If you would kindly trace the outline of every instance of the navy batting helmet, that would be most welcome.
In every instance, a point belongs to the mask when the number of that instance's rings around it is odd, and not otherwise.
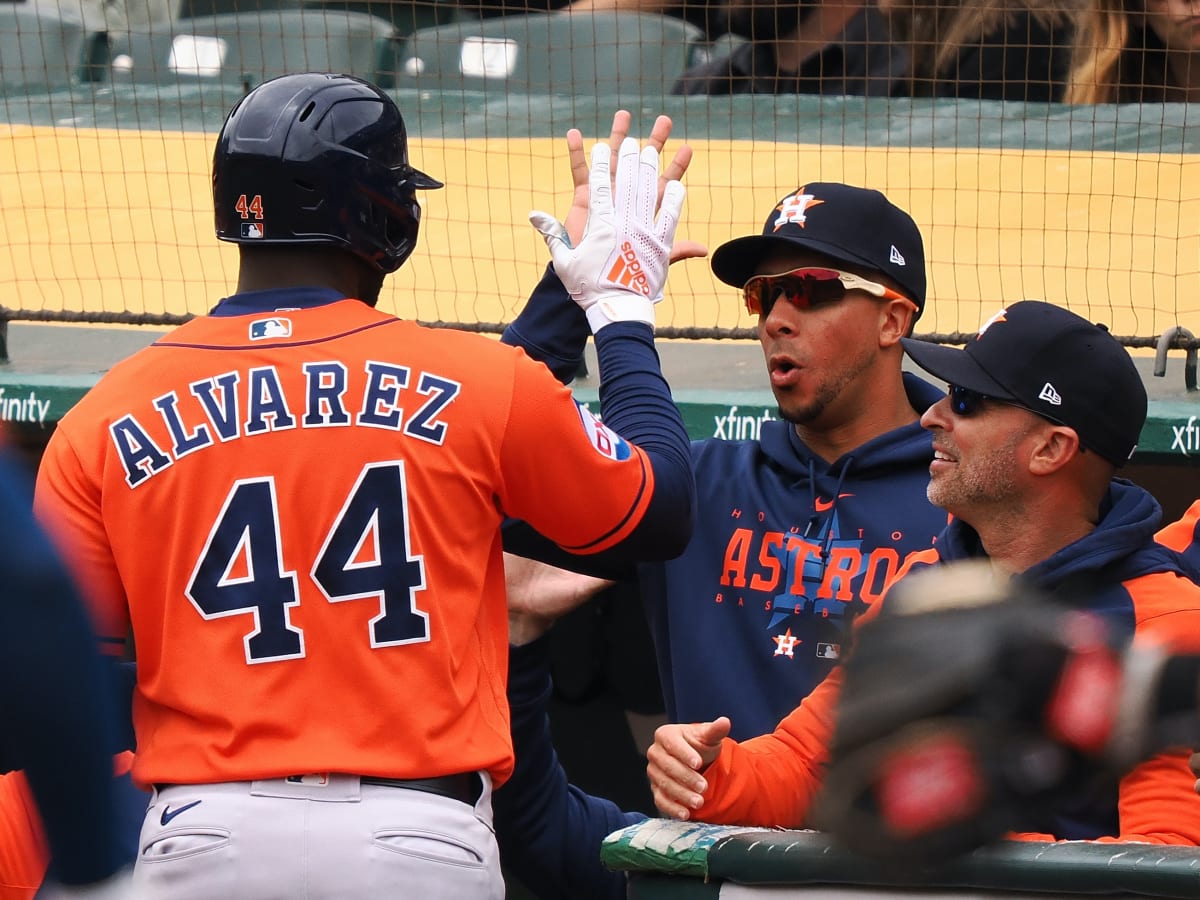
[[[213,162],[213,187],[216,231],[219,239],[245,245],[317,244],[343,247],[385,274],[396,271],[415,248],[421,210],[414,191],[444,186],[409,164],[405,123],[397,106],[387,94],[366,81],[346,75],[307,73],[281,76],[256,86],[231,110],[218,137]]]

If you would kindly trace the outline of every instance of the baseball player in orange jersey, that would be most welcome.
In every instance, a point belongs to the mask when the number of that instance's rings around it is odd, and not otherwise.
[[[667,184],[657,216],[658,150],[625,140],[611,181],[609,146],[593,151],[589,224],[577,248],[548,236],[557,269],[595,331],[605,425],[579,407],[540,361],[481,336],[419,326],[374,309],[384,277],[399,268],[414,248],[420,213],[415,191],[442,186],[409,164],[404,123],[392,99],[367,81],[311,72],[265,81],[233,107],[217,140],[212,169],[217,235],[240,245],[238,292],[114,368],[62,419],[43,456],[35,505],[86,573],[99,632],[116,649],[131,627],[139,664],[132,716],[137,742],[134,779],[153,790],[133,882],[151,898],[502,897],[504,890],[491,823],[491,794],[513,768],[505,690],[507,627],[500,525],[517,517],[571,553],[667,557],[680,552],[690,535],[692,492],[686,432],[660,371],[653,344],[654,305],[660,298],[684,190],[677,180]],[[607,275],[631,251],[642,274],[627,286]]]

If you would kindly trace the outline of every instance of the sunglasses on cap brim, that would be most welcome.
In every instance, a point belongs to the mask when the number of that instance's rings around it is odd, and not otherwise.
[[[777,300],[784,299],[803,310],[843,300],[849,291],[860,290],[878,298],[912,300],[881,284],[844,271],[828,268],[804,267],[777,274],[753,276],[743,285],[743,295],[747,310],[752,314],[768,315]]]

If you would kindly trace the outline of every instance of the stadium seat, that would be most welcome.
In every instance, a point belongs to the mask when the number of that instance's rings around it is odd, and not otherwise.
[[[400,54],[395,86],[434,90],[523,92],[533,94],[665,94],[692,60],[695,50],[704,40],[699,28],[676,17],[647,13],[558,11],[511,15],[473,21],[461,21],[417,31],[410,36]]]
[[[81,21],[62,17],[49,10],[32,8],[24,3],[0,3],[0,94],[28,93],[69,87],[81,78],[84,66],[90,57],[88,49],[94,36],[88,35]]]
[[[715,59],[727,57],[733,53],[736,49],[749,40],[743,36],[728,32],[718,36],[697,48],[694,57],[694,64],[710,62]]]
[[[363,13],[332,9],[303,9],[291,8],[179,19],[171,29],[134,33],[113,42],[111,56],[113,82],[176,84],[183,82],[235,82],[251,87],[277,75],[305,71],[332,71],[364,77],[385,84],[395,66],[397,35],[391,23]]]

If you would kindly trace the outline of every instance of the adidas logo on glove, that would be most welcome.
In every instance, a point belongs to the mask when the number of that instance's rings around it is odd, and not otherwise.
[[[628,240],[621,244],[620,253],[607,274],[606,279],[611,282],[626,287],[631,287],[639,293],[648,298],[651,294],[651,288],[647,277],[632,245]]]

